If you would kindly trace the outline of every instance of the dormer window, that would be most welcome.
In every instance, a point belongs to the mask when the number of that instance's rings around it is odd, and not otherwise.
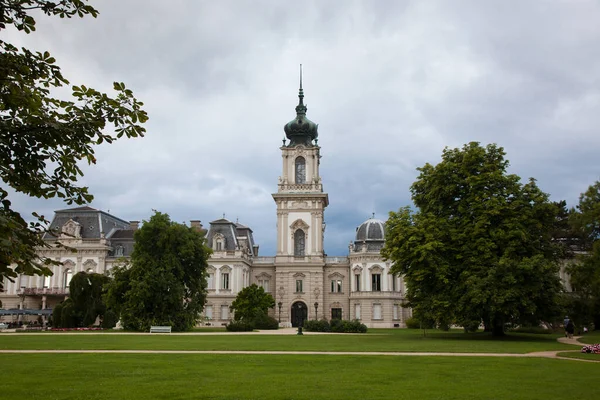
[[[305,159],[301,156],[296,158],[295,163],[295,183],[298,184],[305,184],[306,182],[306,166]]]
[[[224,251],[225,249],[225,239],[223,235],[219,233],[214,236],[213,241],[213,249],[216,251]]]

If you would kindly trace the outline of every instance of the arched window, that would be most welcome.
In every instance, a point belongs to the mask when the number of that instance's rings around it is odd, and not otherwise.
[[[305,254],[305,234],[303,230],[301,229],[297,229],[294,234],[294,255],[297,256],[304,256]]]
[[[73,272],[71,269],[67,269],[65,272],[64,287],[64,288],[68,288],[71,280],[73,276]]]
[[[301,156],[296,158],[295,163],[295,183],[298,184],[302,184],[306,183],[306,166],[305,159]]]

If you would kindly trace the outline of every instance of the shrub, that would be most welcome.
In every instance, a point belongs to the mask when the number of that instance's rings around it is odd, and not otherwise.
[[[351,320],[353,321],[335,319],[328,322],[327,320],[311,321],[305,321],[304,327],[307,331],[320,332],[350,333],[367,333],[367,327],[358,320]]]
[[[278,321],[274,318],[264,313],[259,313],[252,322],[252,324],[255,329],[270,330],[276,330],[280,327]]]
[[[367,328],[365,324],[363,324],[358,320],[352,320],[350,321],[343,321],[342,324],[343,332],[346,333],[365,333],[367,332]]]
[[[62,317],[61,319],[63,304],[62,302],[56,305],[55,305],[53,310],[52,317],[52,326],[56,328],[58,328],[62,327]]]
[[[107,310],[104,315],[102,319],[101,327],[105,329],[111,329],[115,327],[117,322],[118,322],[118,316],[111,310]]]
[[[405,319],[405,323],[408,329],[420,329],[421,326],[419,321],[413,317],[412,317]]]
[[[303,328],[308,331],[317,332],[330,332],[331,330],[330,325],[328,321],[324,319],[320,320],[308,320],[304,322]]]
[[[463,327],[466,333],[471,333],[477,332],[481,323],[480,321],[468,321],[463,324]]]
[[[226,330],[232,332],[246,332],[251,331],[255,328],[252,324],[242,321],[231,321],[230,323],[226,325]]]

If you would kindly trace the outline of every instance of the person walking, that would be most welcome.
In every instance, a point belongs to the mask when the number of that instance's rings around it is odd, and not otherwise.
[[[568,337],[567,328],[568,323],[569,325],[570,320],[571,319],[567,316],[566,315],[563,322],[563,326],[565,330],[565,337]]]
[[[567,337],[572,340],[574,332],[575,328],[572,320],[569,320],[569,321],[566,326]]]

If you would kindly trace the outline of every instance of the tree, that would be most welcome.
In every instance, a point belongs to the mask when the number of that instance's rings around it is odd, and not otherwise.
[[[35,275],[51,275],[50,265],[57,264],[55,260],[38,257],[36,248],[50,246],[41,237],[48,223],[44,216],[33,213],[36,222],[29,223],[17,212],[12,209],[7,188],[38,198],[62,198],[68,204],[82,204],[91,202],[92,198],[87,187],[77,186],[77,179],[83,175],[79,162],[95,163],[94,146],[104,143],[111,143],[118,138],[143,136],[145,129],[141,126],[148,118],[143,106],[122,83],[114,83],[115,98],[83,85],[72,87],[72,98],[66,99],[50,96],[56,93],[55,89],[69,84],[49,52],[34,52],[24,48],[20,49],[0,39],[0,178],[2,182],[0,189],[0,291],[5,277],[12,281],[18,274]],[[10,25],[27,34],[35,31],[35,20],[30,13],[37,11],[49,16],[65,18],[89,15],[96,17],[98,13],[87,1],[77,0],[48,1],[44,0],[0,0],[0,33]]]
[[[143,226],[134,233],[135,243],[129,266],[117,267],[113,274],[113,280],[109,285],[106,298],[107,306],[118,312],[125,330],[147,331],[153,325],[171,325],[174,331],[183,331],[191,329],[196,323],[203,308],[206,298],[206,275],[207,261],[211,251],[206,245],[203,233],[179,223],[172,222],[167,214],[156,212],[148,221],[144,221]]]
[[[88,327],[93,325],[98,317],[103,318],[107,310],[106,306],[103,300],[103,294],[107,285],[111,279],[107,276],[101,274],[93,273],[79,272],[72,277],[69,286],[69,293],[70,297],[53,310],[53,318],[56,327],[70,328],[73,327]]]
[[[265,292],[264,288],[260,287],[255,284],[252,284],[239,292],[232,304],[230,308],[233,313],[234,311],[234,320],[238,321],[251,322],[261,315],[267,315],[269,308],[275,308],[275,301],[271,294]]]
[[[408,206],[392,213],[386,225],[386,243],[382,253],[385,258],[394,262],[391,273],[404,275],[407,285],[407,297],[416,314],[426,316],[439,322],[450,321],[465,326],[476,324],[481,321],[497,335],[502,335],[505,323],[535,323],[550,319],[559,312],[558,297],[561,289],[557,261],[560,251],[552,239],[558,209],[538,187],[533,179],[522,185],[518,176],[506,172],[508,165],[503,148],[492,144],[484,148],[474,141],[458,149],[445,149],[440,163],[435,166],[428,164],[418,169],[421,174],[411,187],[412,198],[419,211],[413,212]]]
[[[581,241],[580,249],[584,252],[578,255],[577,260],[568,269],[573,292],[569,294],[571,298],[570,311],[583,325],[593,321],[595,330],[600,330],[600,181],[597,181],[580,195],[579,203],[576,210],[572,210],[572,216],[571,220],[573,227],[579,234]]]

